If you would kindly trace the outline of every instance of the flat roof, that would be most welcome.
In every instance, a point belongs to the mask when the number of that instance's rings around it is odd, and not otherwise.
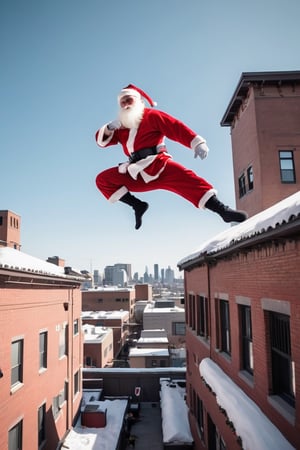
[[[223,117],[220,123],[223,126],[231,126],[232,123],[243,101],[246,97],[250,86],[256,84],[261,87],[266,86],[277,86],[279,87],[285,84],[300,84],[300,71],[276,71],[272,72],[243,72]]]
[[[162,356],[169,356],[169,351],[168,349],[156,348],[131,348],[129,353],[129,357],[133,357],[150,356],[157,356],[155,357]]]
[[[93,320],[102,319],[120,319],[125,317],[129,317],[129,311],[125,310],[114,310],[110,311],[82,311],[81,316],[82,319],[95,319]]]

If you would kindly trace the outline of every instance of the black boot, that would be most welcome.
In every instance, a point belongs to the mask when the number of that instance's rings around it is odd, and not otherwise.
[[[225,222],[241,222],[245,221],[248,217],[248,215],[243,211],[234,210],[225,205],[221,202],[218,199],[215,195],[208,200],[204,206],[206,208],[219,214]]]
[[[149,206],[148,203],[142,201],[132,195],[131,193],[127,192],[121,199],[120,197],[120,201],[127,204],[133,208],[135,213],[135,221],[136,219],[135,229],[139,229],[141,227],[142,223],[142,217],[144,213],[145,213]]]

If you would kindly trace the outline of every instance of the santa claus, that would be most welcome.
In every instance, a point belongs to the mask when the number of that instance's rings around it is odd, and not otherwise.
[[[108,169],[98,174],[96,181],[97,187],[110,202],[120,201],[127,204],[133,208],[135,215],[135,228],[139,229],[142,224],[142,217],[148,208],[148,204],[132,195],[131,192],[143,192],[162,189],[176,193],[192,203],[197,208],[206,208],[219,214],[225,222],[243,222],[247,217],[246,212],[233,210],[218,200],[215,190],[212,185],[191,170],[174,161],[166,149],[165,138],[175,141],[190,149],[194,152],[194,157],[206,158],[209,150],[206,144],[206,140],[188,127],[184,123],[164,112],[153,108],[156,104],[145,92],[131,84],[122,89],[118,97],[119,111],[117,119],[102,126],[96,133],[96,142],[101,147],[107,147],[112,145],[121,144],[128,160],[120,165]],[[149,102],[151,108],[145,107],[145,99]]]

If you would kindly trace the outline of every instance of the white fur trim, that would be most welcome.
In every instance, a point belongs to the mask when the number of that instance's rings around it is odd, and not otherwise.
[[[205,205],[206,203],[212,196],[217,195],[217,191],[215,189],[211,189],[205,193],[201,198],[198,204],[198,208],[200,209],[205,208]]]
[[[114,203],[121,199],[128,191],[128,189],[124,186],[123,186],[117,190],[108,200],[110,203]]]
[[[206,143],[206,141],[202,136],[198,135],[196,136],[195,136],[191,142],[190,146],[192,150],[196,150],[195,149],[197,145],[202,143]]]
[[[147,157],[140,160],[135,163],[129,165],[127,170],[131,177],[136,180],[139,173],[140,174],[142,175],[142,171],[150,165],[152,164],[152,163],[155,159],[157,155],[151,155]]]
[[[107,129],[107,124],[106,124],[100,128],[98,134],[96,142],[100,147],[105,147],[111,141],[113,134],[113,132],[111,132],[108,130]],[[108,138],[104,139],[104,135],[108,136],[106,137]],[[109,134],[109,135],[107,134],[108,132]]]
[[[130,154],[134,152],[134,143],[137,132],[137,129],[135,128],[131,128],[129,132],[128,139],[126,143],[127,148],[130,153]]]
[[[137,90],[129,88],[127,89],[123,89],[118,96],[118,100],[120,103],[121,98],[125,96],[133,96],[137,98],[141,98],[141,97],[140,93]]]

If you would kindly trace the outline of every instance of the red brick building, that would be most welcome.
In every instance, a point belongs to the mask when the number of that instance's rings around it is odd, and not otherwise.
[[[197,450],[212,449],[240,449],[242,445],[250,449],[300,448],[300,404],[298,396],[300,385],[300,311],[299,300],[300,278],[300,181],[300,145],[299,134],[300,112],[300,72],[243,73],[220,125],[231,127],[235,190],[237,207],[248,211],[250,218],[243,223],[226,230],[201,247],[193,254],[181,260],[177,266],[184,271],[186,300],[186,329],[188,405],[190,409],[190,422]],[[258,438],[260,444],[254,443],[254,437]],[[252,409],[252,414],[246,415]]]
[[[300,448],[300,403],[297,395],[300,391],[300,347],[299,343],[300,315],[299,293],[300,289],[300,192],[281,202],[278,216],[273,207],[241,224],[220,234],[196,253],[181,261],[180,268],[185,270],[186,310],[187,383],[191,425],[197,449],[216,448],[236,450],[241,448],[238,439],[245,440],[246,436],[232,430],[239,430],[245,412],[243,405],[239,411],[239,394],[229,401],[237,403],[236,409],[239,417],[234,419],[226,414],[227,407],[212,386],[214,381],[201,372],[201,361],[209,361],[217,367],[221,374],[218,380],[218,387],[225,390],[225,379],[228,375],[236,392],[240,388],[248,401],[254,401],[261,411],[261,423],[276,426],[268,437],[268,447],[261,446],[244,448],[293,448]],[[272,438],[278,428],[284,446],[272,447]],[[247,423],[248,429],[254,428],[256,436],[260,435],[259,425],[251,415]]]
[[[300,147],[299,134],[300,112],[300,71],[289,71],[287,72],[267,72],[243,73],[240,79],[221,122],[221,126],[229,126],[231,133],[235,193],[237,208],[246,210],[250,216],[263,210],[294,193],[300,189]]]
[[[0,422],[1,425],[0,442],[1,450],[22,448],[24,450],[43,448],[49,450],[55,449],[59,441],[71,426],[79,408],[81,397],[82,339],[81,330],[81,294],[80,287],[83,277],[79,274],[67,275],[64,268],[27,255],[11,247],[20,248],[19,239],[13,239],[16,245],[9,246],[7,241],[0,248]],[[16,218],[14,214],[9,212],[8,217]]]

